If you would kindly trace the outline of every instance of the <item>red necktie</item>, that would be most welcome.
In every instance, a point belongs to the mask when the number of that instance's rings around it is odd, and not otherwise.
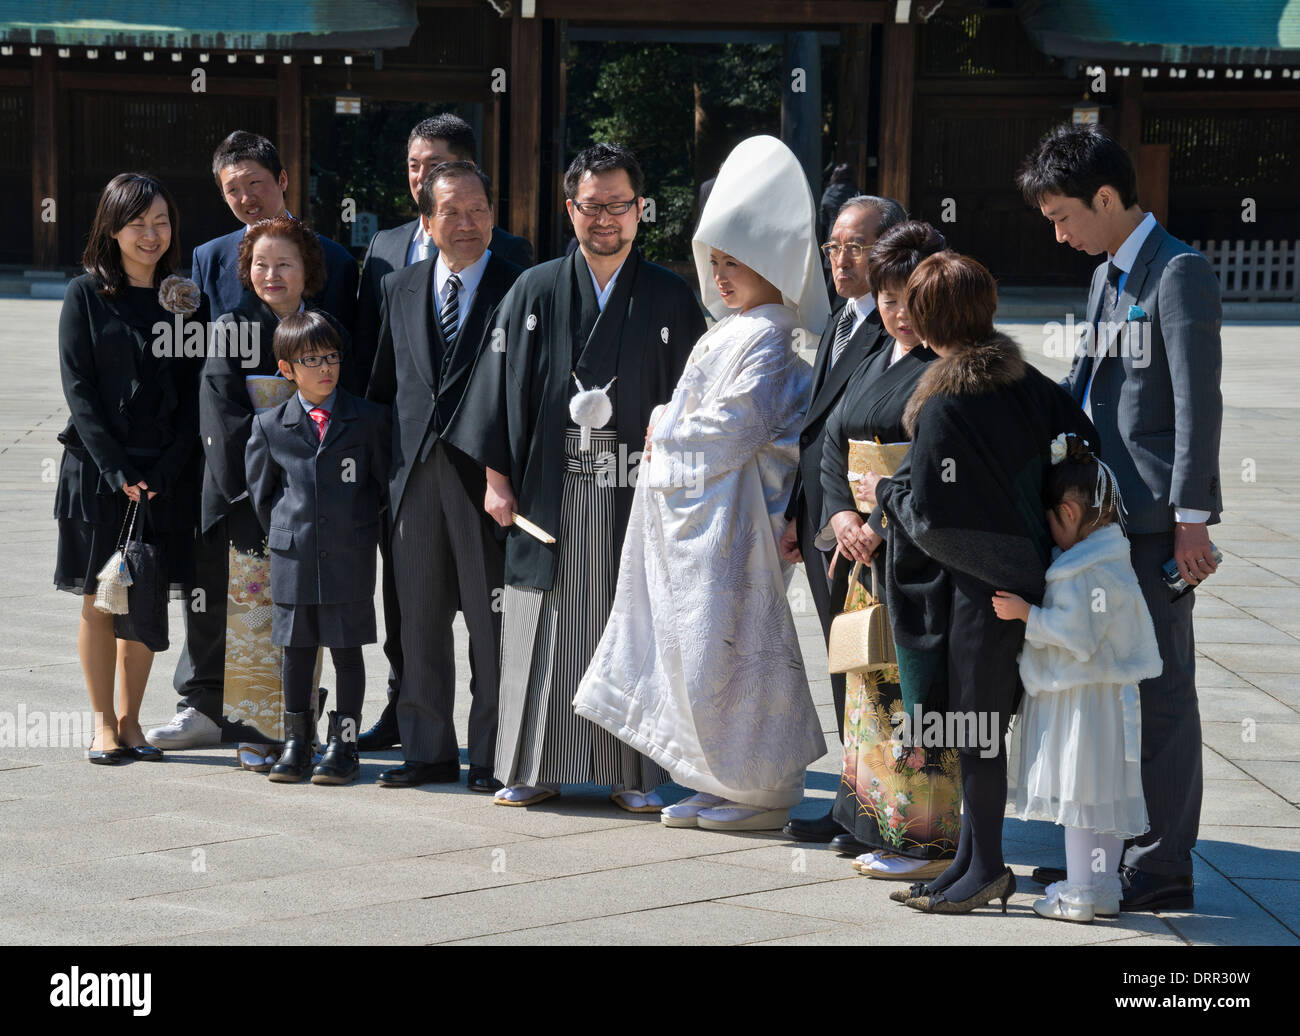
[[[318,441],[323,440],[329,420],[330,415],[328,411],[320,407],[314,407],[309,411],[309,415],[315,424],[318,436]]]

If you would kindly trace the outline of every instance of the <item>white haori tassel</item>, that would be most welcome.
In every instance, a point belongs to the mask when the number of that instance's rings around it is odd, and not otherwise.
[[[612,404],[607,394],[616,377],[602,388],[585,389],[574,372],[573,377],[579,391],[570,401],[570,417],[581,429],[580,448],[583,452],[590,452],[590,433],[593,428],[602,428],[611,420],[613,412]]]

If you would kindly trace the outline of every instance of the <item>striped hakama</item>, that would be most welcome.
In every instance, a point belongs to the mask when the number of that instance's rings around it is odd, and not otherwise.
[[[504,596],[496,776],[506,784],[528,785],[578,783],[617,784],[645,792],[670,779],[666,771],[601,728],[574,713],[572,701],[596,648],[612,609],[617,579],[620,546],[614,543],[614,489],[611,465],[618,452],[617,433],[611,428],[591,431],[591,450],[582,453],[578,427],[566,429],[561,528],[552,531],[558,540],[556,570],[552,590],[506,585]]]

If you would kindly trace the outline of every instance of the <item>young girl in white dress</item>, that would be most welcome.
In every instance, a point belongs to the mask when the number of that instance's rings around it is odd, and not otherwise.
[[[1052,443],[1052,469],[1046,489],[1049,527],[1058,549],[1047,573],[1043,606],[1032,606],[1014,594],[998,590],[992,602],[999,619],[1026,621],[1027,629],[1019,669],[1025,690],[1017,726],[1020,756],[1016,803],[1020,820],[1049,820],[1065,827],[1067,880],[1052,884],[1032,907],[1041,917],[1082,923],[1119,914],[1121,890],[1118,868],[1124,840],[1143,834],[1149,828],[1141,781],[1139,681],[1160,675],[1163,667],[1152,622],[1130,560],[1129,545],[1122,528],[1122,503],[1113,473],[1079,437],[1062,435]]]

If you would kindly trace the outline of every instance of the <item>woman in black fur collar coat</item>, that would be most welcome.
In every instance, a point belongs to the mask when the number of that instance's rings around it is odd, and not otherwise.
[[[957,913],[1007,897],[1015,890],[1015,877],[1002,861],[1001,835],[1007,784],[1004,736],[1021,694],[1016,661],[1024,636],[1024,624],[999,622],[990,603],[996,590],[1009,590],[1030,601],[1041,602],[1051,545],[1042,490],[1050,464],[1049,443],[1060,432],[1072,432],[1095,444],[1093,426],[1066,392],[1024,361],[1015,342],[993,329],[997,285],[977,261],[946,250],[922,261],[907,283],[907,307],[919,335],[940,358],[930,364],[910,400],[903,420],[914,441],[907,458],[893,478],[865,477],[859,492],[881,504],[888,518],[887,594],[905,693],[910,683],[928,713],[942,707],[944,746],[960,749],[964,810],[958,852],[950,868],[927,885],[914,885],[903,897],[907,904],[930,912]],[[927,690],[944,684],[948,684],[945,708]]]

